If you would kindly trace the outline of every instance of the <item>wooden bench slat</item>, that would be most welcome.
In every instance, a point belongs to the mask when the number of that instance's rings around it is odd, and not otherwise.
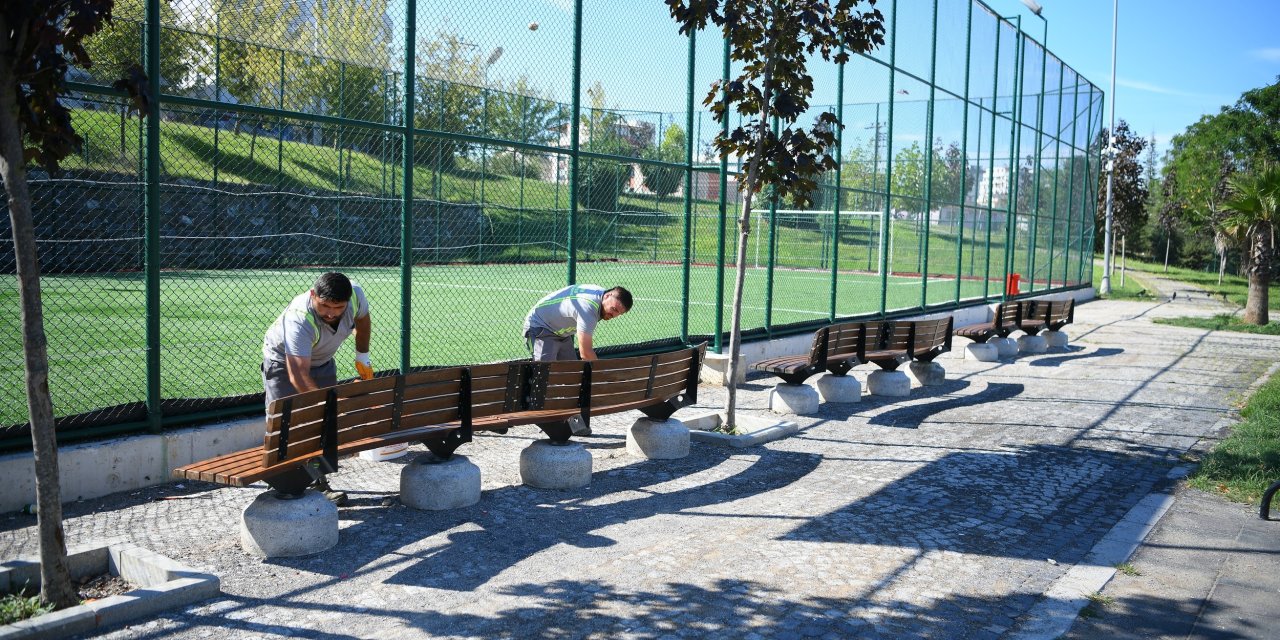
[[[189,464],[175,469],[175,473],[198,473],[205,470],[216,469],[224,466],[241,458],[251,457],[262,450],[259,446],[254,448],[248,449],[227,454],[213,458]]]
[[[592,403],[593,407],[598,403],[605,406],[610,405],[655,398],[667,393],[675,395],[684,388],[684,382],[673,382],[661,387],[656,386],[647,396],[645,389],[617,392],[611,392],[592,395]]]

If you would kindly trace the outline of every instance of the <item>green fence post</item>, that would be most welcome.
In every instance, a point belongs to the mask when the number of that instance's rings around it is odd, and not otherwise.
[[[984,293],[984,299],[988,299],[990,295],[991,244],[994,203],[994,178],[995,158],[994,158],[998,104],[1000,57],[1000,25],[997,17],[993,74],[993,96],[991,106],[991,125],[988,162],[989,166],[988,177],[986,241],[985,242]],[[1004,300],[1004,287],[1001,286],[1001,299]]]
[[[149,90],[153,99],[148,101],[145,128],[145,184],[144,207],[145,227],[144,268],[145,272],[146,390],[147,418],[148,430],[152,433],[160,433],[162,428],[161,389],[160,264],[160,221],[161,211],[159,195],[160,173],[160,41],[161,25],[160,0],[146,0],[145,60]]]
[[[411,341],[413,244],[412,240],[414,203],[415,141],[415,79],[416,0],[406,0],[406,10],[404,79],[403,136],[403,170],[401,236],[401,311],[400,374],[408,373],[411,365]]]
[[[219,14],[216,18],[216,28],[214,58],[214,101],[220,101],[221,87],[221,39],[220,35],[221,27],[221,17]],[[219,180],[220,136],[221,123],[220,112],[215,112],[213,137],[214,135],[213,152],[213,184],[216,190]],[[217,208],[221,211],[220,192],[215,192],[215,199],[218,203]]]
[[[966,206],[968,190],[968,181],[967,170],[969,165],[968,146],[968,134],[970,103],[971,57],[973,2],[967,4],[965,64],[965,75],[963,95],[963,104],[961,153],[962,161],[960,173],[960,214],[957,235],[955,302],[958,306],[961,296],[961,285],[963,269]],[[979,133],[979,147],[981,138]]]
[[[485,202],[485,187],[487,180],[487,166],[488,144],[481,145],[481,170],[479,190],[480,195],[479,201],[482,206]],[[486,137],[492,137],[492,133],[489,130],[489,91],[487,86],[481,88],[482,94],[482,129]]]
[[[844,122],[844,79],[846,63],[842,62],[838,64],[837,77],[837,120],[839,124],[835,131],[836,158],[833,215],[831,229],[831,260],[830,302],[829,321],[834,322],[837,316],[838,266],[839,252],[838,247],[840,235],[839,230],[842,192],[842,166],[843,162],[842,149]],[[842,45],[840,52],[845,54],[845,49]]]
[[[932,204],[933,137],[935,113],[936,87],[938,0],[934,0],[932,18],[932,36],[929,99],[927,109],[925,152],[925,171],[923,233],[921,263],[921,292],[920,305],[922,309],[928,305],[927,293],[929,276],[928,272],[929,260],[928,262],[930,228]]]
[[[688,344],[689,324],[692,230],[693,169],[695,88],[694,71],[695,73],[696,31],[691,30],[689,34],[688,59],[687,64],[685,176],[684,195],[684,229],[682,289],[681,342]]]
[[[1077,74],[1073,95],[1072,114],[1073,118],[1072,127],[1072,139],[1070,148],[1074,150],[1076,131],[1076,125],[1078,116],[1077,111],[1079,84],[1079,77]],[[1069,212],[1074,205],[1074,192],[1075,182],[1074,178],[1075,170],[1075,154],[1073,150],[1072,155],[1072,161],[1070,162],[1067,209]],[[1070,231],[1070,218],[1068,215],[1068,222],[1067,237],[1069,243]],[[1066,269],[1064,266],[1064,286],[1065,282]],[[1069,256],[1069,250],[1063,254]],[[1055,210],[1055,222],[1056,220],[1056,208]]]
[[[873,137],[873,174],[871,183],[874,187],[878,180],[880,142],[881,136],[880,103],[875,103],[875,119]],[[866,245],[867,249],[867,270],[870,271],[873,265],[872,243],[872,228],[869,223],[867,228],[868,236]],[[885,196],[887,199],[887,191]]]
[[[1064,76],[1060,67],[1059,72],[1058,103],[1056,131],[1054,136],[1055,144],[1055,165],[1053,197],[1053,220],[1050,234],[1049,251],[1049,267],[1047,277],[1049,288],[1053,287],[1052,277],[1053,273],[1053,252],[1054,232],[1056,228],[1056,212],[1058,200],[1058,194],[1061,172],[1061,135],[1062,125],[1061,121],[1064,83]],[[1074,103],[1072,109],[1075,118]],[[1075,145],[1073,139],[1071,148]],[[1074,153],[1073,158],[1074,165]]]
[[[1021,16],[1015,16],[1017,23],[1014,35],[1014,63],[1013,104],[1011,111],[1011,134],[1009,160],[1009,194],[1007,200],[1007,209],[1005,231],[1005,255],[1002,261],[1004,274],[1006,280],[1014,265],[1013,257],[1017,224],[1018,198],[1018,186],[1020,181],[1019,158],[1020,149],[1022,78],[1022,50],[1024,46],[1020,24]],[[1008,286],[1002,283],[1002,299],[1007,298]],[[1034,275],[1029,274],[1029,281]]]
[[[769,227],[768,232],[765,295],[765,309],[764,328],[767,336],[772,337],[772,318],[773,296],[774,272],[776,264],[777,244],[777,217],[778,199],[776,190],[771,190],[769,201]],[[773,123],[774,136],[777,137],[779,130],[779,119],[774,116]]]
[[[897,0],[892,0],[891,9],[889,67],[890,77],[888,85],[888,102],[886,148],[885,203],[880,233],[880,274],[881,278],[880,313],[884,315],[888,307],[887,297],[888,277],[893,256],[889,255],[888,245],[892,220],[892,159],[894,118],[896,67],[896,42]]]
[[[572,103],[570,141],[569,194],[569,218],[567,224],[568,241],[567,246],[567,284],[571,285],[576,283],[576,244],[577,240],[576,227],[579,208],[577,195],[578,191],[581,111],[582,41],[582,0],[574,0],[574,11]]]
[[[721,153],[719,179],[719,191],[718,252],[716,276],[716,294],[714,351],[718,354],[723,354],[724,296],[724,284],[726,249],[727,190],[728,158]],[[722,91],[721,99],[727,104],[727,87],[730,76],[730,41],[726,35],[723,46]],[[722,117],[721,136],[727,139],[729,134],[729,113],[725,112]],[[737,256],[741,260],[745,256]]]
[[[1035,217],[1031,236],[1033,240],[1033,248],[1038,242],[1038,222],[1041,211],[1042,176],[1044,125],[1043,120],[1045,96],[1047,63],[1047,21],[1046,19],[1044,41],[1040,44],[1042,51],[1042,58],[1040,91],[1037,102],[1036,151],[1035,157],[1034,184],[1035,189],[1033,207]],[[1056,191],[1053,200],[1053,220],[1050,233],[1049,253],[1048,257],[1049,267],[1047,278],[1048,287],[1052,289],[1053,257],[1053,235],[1056,228],[1056,208],[1057,200]],[[1034,282],[1035,266],[1035,251],[1030,251],[1028,271]],[[1062,76],[1060,72],[1059,105],[1057,128],[1061,128],[1061,86]],[[1059,160],[1055,151],[1055,166]],[[1057,140],[1058,136],[1056,132],[1053,139]]]
[[[279,122],[281,131],[278,134],[277,157],[277,191],[279,191],[283,180],[283,171],[282,167],[283,159],[283,139],[282,130],[283,120]],[[282,49],[280,59],[280,94],[278,100],[278,108],[283,112],[284,106],[285,84],[286,80],[285,71],[285,54]]]
[[[335,217],[334,234],[336,239],[335,246],[336,265],[342,265],[342,207],[345,188],[345,173],[343,169],[344,131],[342,127],[338,125],[337,132],[338,186],[338,197],[335,208]],[[339,60],[338,117],[346,117],[344,106],[345,88],[345,63]]]
[[[444,146],[439,138],[433,138],[435,150],[435,164],[433,174],[433,195],[435,216],[434,220],[435,224],[433,244],[436,264],[441,263],[440,240],[440,226],[443,213],[442,206],[442,190],[443,176],[442,169],[444,162]],[[446,130],[445,111],[446,99],[445,86],[445,80],[440,80],[439,85],[439,92],[438,129],[442,132]]]
[[[1092,116],[1094,100],[1092,98],[1093,92],[1091,89],[1088,113],[1087,137],[1083,155],[1085,164],[1084,188],[1080,216],[1082,221],[1081,230],[1082,235],[1077,279],[1077,283],[1083,283],[1085,270],[1089,269],[1090,277],[1088,282],[1092,283],[1092,254],[1094,226],[1088,223],[1095,217],[1091,207],[1096,210],[1096,199],[1092,187],[1096,188],[1097,181],[1093,177],[1090,167],[1091,154],[1089,148],[1094,137]],[[1069,215],[1075,214],[1069,208]],[[1075,143],[1073,139],[1073,149]]]
[[[277,160],[276,187],[276,195],[273,196],[277,210],[279,209],[279,200],[284,178],[282,165],[283,161],[283,136],[281,134],[277,136]],[[284,111],[284,99],[286,87],[285,64],[285,53],[283,48],[280,53],[280,89],[277,104],[280,111]]]

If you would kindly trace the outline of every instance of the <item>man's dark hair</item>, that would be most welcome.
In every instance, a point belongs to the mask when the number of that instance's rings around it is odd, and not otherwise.
[[[343,273],[329,272],[318,277],[313,285],[313,291],[317,297],[334,302],[349,302],[353,294],[351,282]]]
[[[619,286],[615,286],[615,287],[605,292],[605,294],[614,293],[619,302],[623,305],[626,311],[630,311],[633,303],[633,298],[631,293],[626,288]]]

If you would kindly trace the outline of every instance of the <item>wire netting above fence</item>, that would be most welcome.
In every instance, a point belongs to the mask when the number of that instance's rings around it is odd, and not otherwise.
[[[596,346],[615,354],[707,339],[719,350],[727,329],[735,263],[747,263],[742,322],[750,336],[764,337],[802,331],[837,318],[871,317],[983,303],[1005,297],[1007,276],[1018,273],[1025,294],[1087,285],[1099,163],[1102,92],[979,1],[879,2],[888,30],[885,46],[841,65],[817,61],[810,119],[827,110],[841,118],[836,171],[826,174],[807,207],[757,197],[747,253],[735,256],[739,161],[718,158],[711,143],[723,127],[701,105],[711,82],[735,72],[715,31],[681,37],[662,4],[590,0],[520,5],[494,0],[422,4],[391,0],[171,0],[149,18],[144,0],[117,0],[114,22],[85,45],[95,65],[73,70],[67,102],[84,145],[58,175],[30,172],[49,348],[51,393],[63,437],[164,426],[261,407],[261,343],[267,327],[321,272],[342,270],[366,290],[372,307],[374,367],[385,372],[528,357],[519,325],[539,297],[572,281],[626,286],[636,294],[636,310],[599,331]],[[16,278],[0,283],[5,305],[0,379],[0,448],[27,446]],[[153,118],[135,118],[111,81],[137,61],[160,83]],[[158,57],[146,54],[147,24],[158,24]],[[350,345],[337,357],[340,376],[354,376]],[[0,251],[0,272],[14,273],[12,246]]]

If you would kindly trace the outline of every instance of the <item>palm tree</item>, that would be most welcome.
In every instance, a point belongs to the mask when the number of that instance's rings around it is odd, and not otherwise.
[[[1280,210],[1280,165],[1263,162],[1256,171],[1233,175],[1229,182],[1230,197],[1222,204],[1227,213],[1222,226],[1242,239],[1248,277],[1248,295],[1243,318],[1245,322],[1261,325],[1269,323],[1269,285],[1271,266],[1275,245],[1273,237]]]

